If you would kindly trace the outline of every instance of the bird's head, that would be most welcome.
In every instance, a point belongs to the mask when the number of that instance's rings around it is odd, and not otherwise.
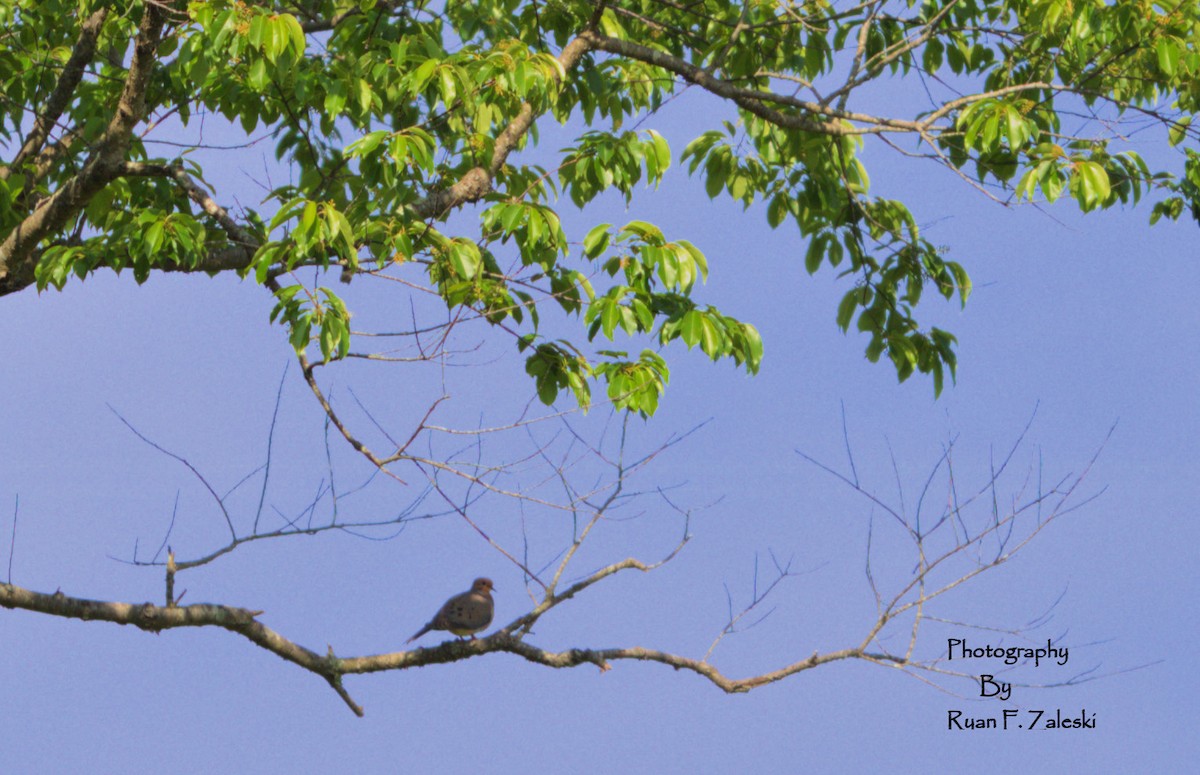
[[[474,580],[472,587],[472,591],[482,593],[489,594],[494,588],[493,582],[488,578],[481,577]]]

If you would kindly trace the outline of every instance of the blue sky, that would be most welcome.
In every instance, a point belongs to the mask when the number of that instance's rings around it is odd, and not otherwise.
[[[6,772],[151,771],[174,765],[198,771],[389,772],[399,769],[584,772],[615,768],[636,772],[1009,770],[1178,771],[1197,751],[1190,717],[1197,687],[1187,651],[1195,639],[1198,384],[1195,223],[1147,225],[1148,207],[1081,216],[1072,206],[1002,208],[947,173],[870,142],[864,154],[876,193],[905,198],[930,237],[970,270],[977,290],[965,310],[928,296],[920,314],[959,335],[960,377],[937,401],[920,375],[899,386],[889,366],[866,363],[858,335],[839,333],[832,320],[846,281],[802,271],[803,242],[786,228],[770,231],[761,210],[712,201],[676,166],[658,190],[640,192],[629,211],[613,199],[565,222],[576,240],[595,222],[643,218],[702,247],[712,271],[698,298],[759,326],[767,351],[755,378],[678,346],[666,349],[673,375],[660,412],[649,422],[634,421],[634,445],[643,449],[706,422],[638,479],[643,487],[670,486],[671,499],[695,509],[687,549],[656,573],[618,575],[542,620],[530,641],[547,648],[642,645],[699,657],[726,622],[726,586],[737,603],[749,596],[756,557],[792,558],[795,575],[773,593],[767,620],[721,643],[712,660],[729,675],[759,673],[819,652],[858,644],[875,606],[863,572],[869,521],[875,519],[881,584],[902,582],[912,562],[872,504],[800,458],[799,449],[846,472],[842,411],[863,486],[894,504],[897,473],[909,505],[950,437],[963,486],[986,482],[989,456],[1000,456],[1037,412],[1002,494],[1011,495],[1040,463],[1047,481],[1083,470],[1116,422],[1116,428],[1080,492],[1102,496],[1051,525],[1011,562],[944,598],[940,616],[1014,628],[1056,606],[1032,642],[1054,637],[1072,650],[1069,668],[1023,669],[1018,680],[1055,683],[1093,666],[1105,678],[1060,689],[1017,688],[1006,707],[1096,713],[1097,730],[949,732],[947,710],[996,716],[1002,703],[977,701],[968,682],[946,682],[950,695],[888,668],[855,662],[827,665],[741,696],[727,696],[700,678],[655,665],[617,663],[605,675],[590,667],[553,671],[501,653],[448,666],[347,678],[347,687],[367,712],[357,720],[320,680],[224,631],[147,632],[10,611],[0,613],[0,693],[8,710],[0,732]],[[11,581],[32,589],[135,602],[162,598],[161,574],[113,561],[156,548],[180,494],[173,544],[181,554],[202,554],[222,541],[221,520],[187,471],[137,440],[107,407],[194,464],[222,490],[262,463],[276,388],[290,355],[282,330],[267,323],[271,301],[261,289],[232,278],[155,277],[139,289],[128,276],[101,275],[58,292],[5,298],[0,385],[11,409],[0,415],[0,530],[7,550],[14,498],[21,497]],[[333,534],[252,544],[181,578],[187,602],[212,601],[266,610],[263,621],[298,643],[346,656],[397,651],[443,600],[481,574],[496,579],[498,621],[509,621],[528,607],[520,573],[455,517],[414,522],[390,542]],[[326,475],[320,414],[293,367],[285,378],[269,502],[294,514]],[[492,341],[471,358],[477,368],[450,372],[446,421],[469,425],[498,421],[533,395],[518,355]],[[323,376],[348,408],[349,391],[398,428],[427,405],[441,376],[406,367],[351,364]],[[681,531],[679,516],[653,497],[603,529],[579,560],[578,573],[633,554],[651,561],[668,552]],[[221,194],[256,203],[262,148],[207,167]],[[357,280],[347,297],[363,321],[407,324],[407,302]],[[396,513],[413,491],[378,481],[343,507],[367,518]],[[648,122],[682,151],[704,102],[685,97]],[[480,516],[504,540],[519,541],[515,510],[491,502]],[[1000,637],[947,625],[929,628],[922,653],[938,655],[949,632],[986,644]],[[560,540],[560,525],[531,511],[525,515],[545,548]],[[337,447],[338,475],[352,483],[366,472]],[[577,426],[595,432],[608,420],[598,409]],[[258,496],[251,492],[236,502],[244,518]]]

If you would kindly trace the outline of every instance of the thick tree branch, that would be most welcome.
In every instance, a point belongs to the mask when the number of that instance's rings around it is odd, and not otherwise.
[[[656,66],[673,73],[717,96],[730,100],[747,111],[777,126],[820,134],[839,136],[888,132],[918,132],[924,126],[916,122],[876,116],[843,110],[789,96],[767,91],[745,88],[714,76],[705,70],[664,52],[640,44],[605,36],[593,30],[587,30],[579,36],[594,48]],[[817,121],[814,115],[868,124],[865,128],[830,122]],[[772,103],[802,110],[802,114],[790,114],[768,107],[766,103]]]
[[[470,170],[449,188],[431,194],[413,207],[417,215],[424,219],[437,217],[465,203],[478,201],[491,190],[493,178],[504,166],[509,156],[532,126],[535,117],[532,104],[525,102],[518,114],[496,138],[491,162],[487,167],[479,166]],[[556,59],[564,72],[572,70],[587,51],[593,47],[595,35],[589,29],[569,42]]]
[[[53,128],[73,98],[76,89],[82,80],[86,67],[93,60],[100,32],[108,13],[108,8],[102,7],[84,21],[72,54],[64,66],[58,81],[43,110],[39,113],[29,134],[10,165],[0,167],[0,180],[7,180],[14,169],[20,168],[25,161],[42,150]]]
[[[337,690],[344,670],[337,669],[338,659],[323,656],[290,641],[255,619],[264,612],[229,606],[203,603],[184,606],[158,606],[151,603],[136,604],[93,600],[68,596],[59,591],[52,594],[42,593],[3,583],[0,587],[0,606],[89,621],[94,620],[134,626],[150,632],[186,627],[216,626],[238,633],[257,645],[324,678]],[[342,690],[338,693],[359,716],[363,711]]]
[[[160,177],[173,179],[187,195],[195,203],[217,222],[232,242],[247,251],[246,264],[259,245],[258,241],[200,186],[192,178],[180,164],[161,164],[137,162],[126,162],[120,165],[119,174],[129,176]]]
[[[32,283],[35,250],[40,241],[61,228],[85,206],[92,196],[119,174],[119,165],[128,149],[133,129],[146,113],[145,92],[157,59],[156,54],[166,17],[165,11],[157,5],[147,4],[144,9],[129,70],[113,116],[82,170],[41,203],[38,208],[13,229],[0,245],[0,295],[18,290]]]
[[[45,178],[54,168],[83,137],[83,131],[78,127],[73,127],[61,135],[57,141],[45,145],[38,153],[34,161],[33,180],[39,181]]]
[[[49,595],[10,584],[0,584],[0,606],[87,621],[105,621],[155,632],[178,628],[216,626],[241,635],[256,645],[324,678],[357,715],[363,715],[363,709],[352,701],[342,685],[343,675],[370,673],[454,662],[493,652],[513,653],[533,663],[561,669],[591,664],[607,672],[612,661],[627,660],[655,662],[698,674],[728,693],[742,693],[825,663],[850,658],[865,658],[874,661],[897,661],[885,654],[868,654],[855,648],[813,655],[775,671],[742,679],[731,679],[708,663],[657,650],[639,647],[596,649],[571,649],[559,652],[545,651],[502,630],[486,638],[464,641],[447,641],[435,647],[350,658],[336,657],[331,650],[324,656],[293,642],[256,620],[264,612],[229,606],[204,603],[181,606],[164,606],[103,601],[67,596],[60,591]]]

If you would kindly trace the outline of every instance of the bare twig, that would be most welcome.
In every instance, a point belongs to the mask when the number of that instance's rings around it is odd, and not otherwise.
[[[17,524],[19,512],[19,495],[15,496],[12,525],[10,541],[10,550],[8,559],[7,578],[9,585],[12,581],[12,571],[15,548],[15,541],[17,530]]]

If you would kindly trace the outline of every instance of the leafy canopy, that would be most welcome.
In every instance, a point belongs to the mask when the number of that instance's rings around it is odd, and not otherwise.
[[[436,293],[448,308],[512,338],[544,403],[568,391],[585,407],[598,381],[618,408],[654,413],[670,373],[659,350],[674,341],[757,372],[764,348],[754,325],[697,302],[692,293],[710,269],[700,245],[638,219],[567,235],[558,212],[615,192],[628,202],[661,179],[676,157],[712,198],[730,197],[773,228],[791,229],[808,273],[828,266],[848,278],[836,325],[865,333],[867,358],[889,357],[902,381],[917,371],[931,375],[936,392],[956,364],[953,334],[918,322],[915,309],[927,289],[965,304],[972,288],[965,269],[924,237],[905,203],[873,195],[861,151],[868,141],[931,160],[1002,203],[1072,198],[1086,212],[1154,195],[1151,219],[1200,216],[1200,168],[1191,121],[1200,95],[1200,2],[1044,0],[831,3],[824,0],[490,0],[450,3],[385,0],[299,0],[295,2],[22,0],[0,3],[0,139],[0,294],[56,287],[106,267],[144,281],[153,270],[240,274],[266,287],[297,351],[328,361],[352,354],[351,310],[333,287],[299,279],[302,267],[393,279]],[[202,167],[221,163],[222,149],[168,142],[216,116],[241,129],[248,143],[266,138],[287,175],[255,210],[227,211],[232,192],[211,190]],[[685,88],[737,110],[689,113],[695,136],[677,155],[653,126]],[[928,98],[902,116],[873,112],[865,87],[898,79],[920,79]],[[1155,167],[1121,143],[1124,122],[1158,124],[1164,161]],[[532,148],[544,120],[583,128],[564,149]],[[540,316],[550,306],[584,324],[579,336],[557,338]],[[641,343],[636,357],[616,347],[625,340]]]

